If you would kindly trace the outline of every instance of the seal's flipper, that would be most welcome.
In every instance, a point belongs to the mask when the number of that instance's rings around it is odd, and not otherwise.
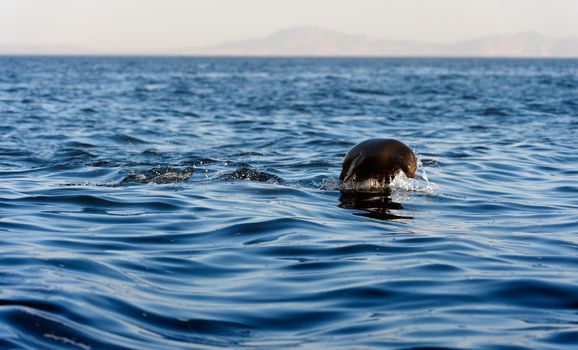
[[[359,164],[362,162],[363,158],[362,154],[358,154],[350,163],[348,167],[347,172],[343,180],[341,181],[346,182],[354,175]]]

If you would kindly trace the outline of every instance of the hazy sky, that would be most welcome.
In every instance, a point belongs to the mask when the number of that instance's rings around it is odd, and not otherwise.
[[[192,48],[232,40],[266,36],[279,29],[300,25],[314,25],[356,34],[367,34],[387,39],[417,40],[444,43],[486,35],[534,31],[553,37],[578,36],[578,0],[202,0],[0,0],[0,44],[33,45],[68,45],[110,51],[129,51]]]

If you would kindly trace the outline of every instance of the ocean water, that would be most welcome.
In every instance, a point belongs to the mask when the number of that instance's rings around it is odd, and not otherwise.
[[[575,349],[578,343],[578,60],[400,59],[50,57],[1,57],[0,62],[0,349],[408,349],[429,348],[472,349]],[[412,148],[420,160],[417,179],[398,178],[381,193],[340,193],[337,181],[344,155],[355,143],[371,137],[396,138]]]

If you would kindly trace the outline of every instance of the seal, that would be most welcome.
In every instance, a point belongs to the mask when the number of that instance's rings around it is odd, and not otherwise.
[[[389,184],[400,171],[403,171],[407,177],[414,178],[417,166],[416,157],[412,150],[407,146],[401,142],[393,139],[369,139],[359,143],[349,150],[344,159],[340,176],[340,184],[342,189],[351,189],[367,180],[371,181],[375,184],[385,185]]]

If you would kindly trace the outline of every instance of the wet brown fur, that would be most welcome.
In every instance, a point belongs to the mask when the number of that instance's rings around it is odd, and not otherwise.
[[[362,142],[353,147],[345,156],[340,177],[340,182],[343,183],[348,181],[359,182],[370,179],[376,179],[389,184],[401,169],[407,177],[414,178],[417,164],[415,155],[411,149],[399,141],[391,139],[370,139]]]

